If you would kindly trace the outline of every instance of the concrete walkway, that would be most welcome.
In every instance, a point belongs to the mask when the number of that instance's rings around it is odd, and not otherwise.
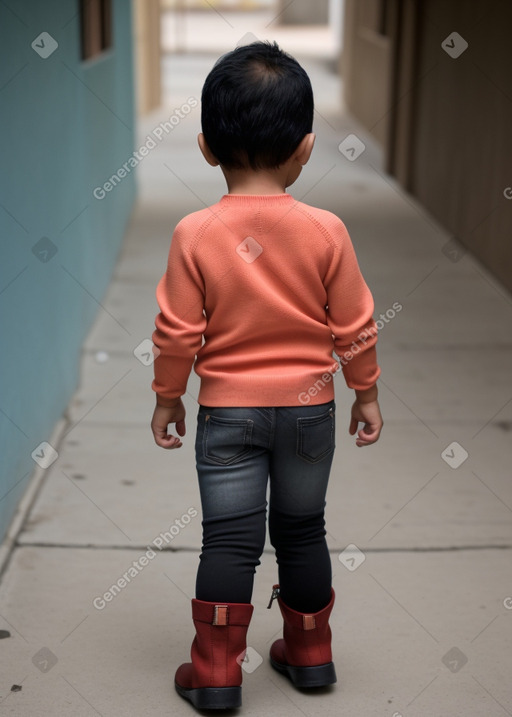
[[[512,345],[510,341],[511,299],[494,279],[382,172],[379,152],[369,137],[347,117],[336,112],[339,84],[323,65],[308,58],[306,64],[318,93],[317,146],[314,158],[292,191],[295,197],[337,212],[347,223],[380,317],[379,355],[382,368],[380,392],[385,425],[380,443],[360,451],[347,433],[352,396],[337,377],[337,449],[328,496],[327,523],[337,601],[332,622],[338,685],[320,693],[298,692],[268,665],[268,648],[282,628],[278,609],[265,609],[278,571],[269,545],[256,576],[242,714],[272,717],[310,715],[498,717],[512,713],[510,684],[512,635],[512,483],[510,479],[510,439],[512,424]],[[173,692],[172,677],[178,664],[188,657],[193,632],[189,613],[202,530],[193,454],[198,384],[194,375],[187,391],[188,431],[182,450],[170,454],[154,446],[149,427],[154,401],[147,347],[157,309],[153,292],[165,266],[172,228],[182,215],[215,201],[225,191],[220,172],[205,165],[195,148],[200,108],[182,109],[199,97],[201,84],[215,57],[199,55],[168,58],[170,102],[140,126],[140,143],[166,119],[184,115],[139,165],[140,195],[114,277],[83,350],[81,384],[53,441],[59,458],[46,470],[0,585],[0,628],[11,634],[0,641],[0,700],[2,714],[29,717],[57,715],[84,717],[192,715],[193,709]],[[338,151],[338,144],[353,132],[367,147],[354,162]]]

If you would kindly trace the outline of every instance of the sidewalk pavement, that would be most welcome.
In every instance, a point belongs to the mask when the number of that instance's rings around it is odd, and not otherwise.
[[[272,717],[311,715],[498,717],[512,713],[510,685],[512,632],[510,431],[512,427],[511,300],[502,287],[382,171],[379,151],[369,136],[347,117],[331,112],[338,80],[312,58],[305,63],[316,85],[325,86],[316,119],[317,145],[313,159],[291,192],[297,198],[337,212],[349,227],[364,275],[373,291],[379,326],[380,394],[385,424],[379,444],[361,451],[347,433],[352,395],[337,376],[337,448],[328,496],[327,525],[337,599],[332,621],[338,684],[332,689],[300,693],[268,666],[268,648],[282,628],[278,609],[265,609],[278,572],[269,544],[256,576],[241,714]],[[82,351],[82,382],[53,440],[59,458],[44,471],[0,586],[0,628],[11,634],[0,642],[2,714],[29,717],[44,716],[193,715],[193,708],[173,692],[173,671],[188,655],[193,632],[190,616],[201,531],[200,507],[193,454],[198,383],[192,375],[187,393],[188,431],[183,448],[170,454],[154,446],[149,427],[154,401],[147,350],[156,311],[155,286],[164,270],[172,229],[182,215],[215,201],[225,191],[220,171],[208,168],[194,147],[200,113],[197,106],[166,135],[139,165],[140,195],[111,285]],[[199,97],[201,82],[215,58],[206,56],[168,58],[172,71],[171,101],[140,126],[140,143],[190,97]],[[354,162],[338,150],[339,142],[353,132],[367,147]]]

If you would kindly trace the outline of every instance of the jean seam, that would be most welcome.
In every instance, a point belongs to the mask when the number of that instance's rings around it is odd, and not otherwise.
[[[320,462],[333,453],[335,448],[334,441],[334,412],[331,407],[328,412],[330,419],[330,434],[329,439],[330,447],[322,452],[319,456],[313,457],[306,455],[303,450],[303,434],[302,427],[306,425],[314,425],[322,422],[325,418],[311,417],[310,419],[303,417],[297,418],[297,437],[296,456],[310,464],[315,464]]]
[[[244,426],[243,443],[243,449],[239,453],[232,457],[227,461],[214,456],[208,453],[207,441],[208,435],[208,430],[206,424],[203,431],[202,442],[203,456],[205,461],[209,461],[215,465],[222,466],[227,466],[236,464],[253,449],[252,441],[254,422],[252,419],[247,419]]]
[[[274,406],[271,413],[271,422],[270,427],[268,433],[268,441],[267,443],[269,452],[274,450],[275,433],[276,423],[276,410]]]

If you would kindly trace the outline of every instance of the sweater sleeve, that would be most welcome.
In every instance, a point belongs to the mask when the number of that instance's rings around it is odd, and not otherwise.
[[[206,326],[206,318],[204,312],[204,290],[201,274],[186,246],[187,231],[182,220],[175,229],[170,248],[166,272],[157,286],[156,295],[160,311],[155,320],[155,330],[151,338],[155,347],[154,376],[152,388],[165,405],[165,399],[176,399],[184,394],[195,357],[202,344],[202,336]]]
[[[380,373],[376,355],[377,327],[372,317],[374,306],[373,297],[361,273],[350,237],[343,223],[337,218],[336,225],[332,235],[335,242],[333,257],[325,279],[328,301],[327,320],[334,338],[335,351],[339,358],[347,386],[359,390],[364,390],[374,385]]]

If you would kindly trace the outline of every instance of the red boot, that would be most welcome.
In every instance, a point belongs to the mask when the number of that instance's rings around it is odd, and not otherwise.
[[[277,596],[284,622],[283,638],[273,643],[270,652],[270,659],[272,667],[289,678],[295,686],[304,688],[311,687],[317,687],[335,683],[337,678],[332,660],[331,643],[331,632],[328,620],[334,604],[335,594],[331,587],[331,599],[328,605],[319,612],[312,614],[306,614],[300,613],[288,607],[279,596],[279,585],[274,585],[269,608]]]
[[[198,709],[227,709],[241,706],[242,663],[246,648],[246,635],[254,607],[250,604],[240,603],[215,603],[192,599],[192,615],[196,631],[191,650],[192,663],[181,664],[175,675],[175,688],[180,695],[191,702]]]

